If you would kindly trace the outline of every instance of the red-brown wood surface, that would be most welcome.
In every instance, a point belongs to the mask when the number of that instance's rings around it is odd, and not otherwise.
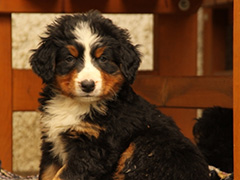
[[[0,106],[0,159],[2,162],[2,167],[6,168],[7,170],[11,170],[12,168],[12,112],[12,81],[11,58],[11,18],[10,14],[0,14],[0,39],[1,43],[0,48],[0,53],[1,57],[0,62],[0,84],[1,88],[0,93],[0,97],[1,101]]]
[[[231,45],[229,42],[231,38],[231,34],[230,32],[232,24],[232,4],[227,4],[229,5],[224,8],[210,8],[212,7],[203,8],[204,13],[204,17],[208,17],[204,19],[203,40],[204,45],[203,46],[203,54],[204,64],[203,62],[204,67],[203,74],[208,76],[211,75],[217,75],[222,74],[231,73],[231,71],[225,71],[227,70],[225,69],[230,70],[227,66],[226,59],[230,59],[230,51]]]
[[[63,0],[23,0],[1,0],[0,3],[0,12],[10,12],[8,13],[15,12],[62,12],[63,10]]]
[[[166,76],[192,76],[196,75],[196,62],[197,40],[197,14],[192,14],[190,15],[158,15],[157,25],[155,34],[158,34],[157,38],[158,44],[157,50],[155,50],[156,56],[158,63],[158,67],[159,75]]]
[[[218,5],[222,5],[226,4],[231,3],[234,1],[232,0],[203,0],[203,6],[207,6],[210,7]]]
[[[150,76],[139,76],[136,81],[134,85],[136,91],[151,102],[161,107],[174,107],[197,108],[204,108],[213,106],[232,107],[232,77],[172,77]]]
[[[234,179],[240,179],[240,52],[239,54],[240,46],[240,1],[238,0],[234,0],[234,88],[233,86],[234,94],[234,143]]]
[[[197,10],[200,6],[202,2],[202,0],[189,0],[190,4],[190,8],[185,11],[182,11],[179,7],[179,1],[177,0],[148,0],[150,1],[142,0],[135,1],[123,0],[103,0],[83,1],[69,0],[65,0],[64,3],[64,11],[67,12],[76,12],[87,11],[91,9],[97,9],[103,12],[122,13],[168,13],[166,14],[173,13],[192,13],[197,11]]]
[[[184,11],[179,8],[179,0],[152,0],[148,1],[144,0],[133,1],[125,0],[96,0],[88,1],[66,0],[50,0],[52,1],[44,0],[30,0],[32,1],[26,0],[0,0],[0,12],[72,12],[84,12],[88,11],[92,9],[97,9],[103,12],[118,13],[150,13],[192,13],[197,11],[201,4],[203,0],[190,0],[190,7]]]
[[[16,111],[36,110],[37,110],[38,106],[39,106],[38,102],[39,92],[40,92],[42,87],[43,87],[41,79],[36,76],[31,70],[14,70],[13,73],[13,110]]]

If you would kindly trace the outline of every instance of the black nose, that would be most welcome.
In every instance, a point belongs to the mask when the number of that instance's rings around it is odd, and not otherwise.
[[[85,80],[80,83],[82,91],[83,91],[87,93],[92,92],[94,90],[95,86],[95,84],[93,80]]]

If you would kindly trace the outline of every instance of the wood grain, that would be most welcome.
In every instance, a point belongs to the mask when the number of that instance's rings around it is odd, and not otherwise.
[[[233,71],[234,73],[233,77],[234,81],[233,88],[233,92],[234,98],[233,102],[234,106],[234,179],[240,179],[240,52],[239,54],[240,46],[240,1],[235,0],[234,3],[234,43],[233,41],[234,49],[234,53],[233,57],[234,59],[234,63],[233,67],[234,67]]]
[[[18,111],[37,110],[38,106],[39,106],[38,101],[39,93],[43,87],[41,79],[30,70],[13,70],[13,109],[14,111]]]
[[[206,6],[211,7],[219,5],[223,5],[226,4],[231,3],[234,1],[232,0],[203,0],[202,6]]]
[[[134,85],[135,90],[141,95],[151,102],[161,107],[182,107],[189,108],[204,108],[214,106],[231,107],[233,106],[232,97],[232,77],[185,77],[172,77],[152,76],[138,76]]]
[[[62,12],[63,10],[63,0],[23,0],[1,0],[0,3],[0,12],[6,13],[7,12],[11,13],[12,12],[52,12]]]
[[[158,45],[155,50],[156,57],[158,62],[159,75],[166,76],[192,76],[196,75],[196,68],[197,38],[197,14],[185,15],[179,16],[175,15],[173,16],[169,15],[165,15],[159,14],[157,21],[157,26],[154,33],[159,35],[157,37]]]
[[[177,0],[152,0],[148,1],[144,0],[131,1],[127,0],[93,0],[89,1],[71,0],[40,0],[42,1],[36,0],[0,0],[0,12],[71,12],[69,13],[76,12],[84,12],[88,11],[92,9],[96,9],[102,12],[113,13],[168,13],[166,14],[175,13],[193,13],[197,11],[201,4],[203,0],[190,0],[190,8],[185,11],[180,10],[178,5],[179,1]]]
[[[0,46],[0,52],[1,56],[0,65],[0,88],[1,86],[0,95],[1,102],[0,105],[0,159],[2,162],[2,167],[8,170],[12,170],[12,81],[11,58],[11,15],[9,14],[0,14],[0,36],[1,44],[5,44]]]

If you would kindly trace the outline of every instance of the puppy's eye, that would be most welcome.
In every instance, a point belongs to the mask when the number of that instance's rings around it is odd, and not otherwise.
[[[66,56],[68,57],[64,60],[69,63],[70,63],[74,61],[76,59],[72,56]]]
[[[108,62],[108,60],[106,56],[102,56],[98,59],[100,63],[104,63]]]

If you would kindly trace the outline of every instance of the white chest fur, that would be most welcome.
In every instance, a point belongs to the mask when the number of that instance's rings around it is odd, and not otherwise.
[[[42,130],[43,132],[47,137],[46,141],[49,142],[53,143],[54,146],[52,150],[54,156],[58,156],[60,160],[64,163],[65,163],[67,158],[67,154],[65,152],[65,146],[60,136],[60,134],[66,132],[68,129],[76,127],[80,124],[85,115],[85,114],[90,113],[90,108],[95,105],[92,103],[84,102],[84,103],[63,95],[58,95],[48,102],[47,106],[45,107],[45,111],[42,117],[41,122]]]

